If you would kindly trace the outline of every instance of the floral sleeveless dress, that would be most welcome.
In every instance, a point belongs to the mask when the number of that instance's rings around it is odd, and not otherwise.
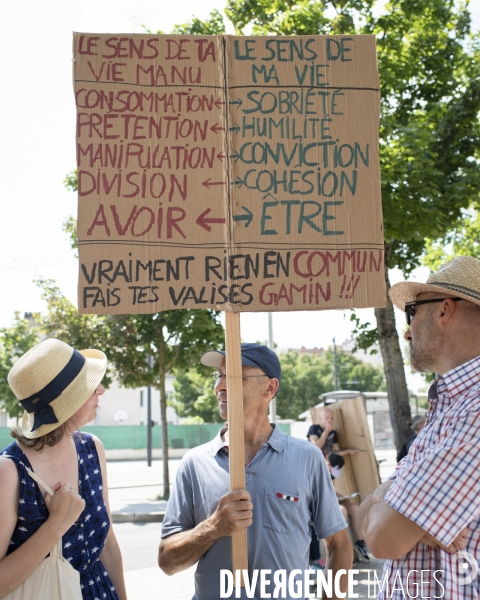
[[[96,447],[91,435],[85,432],[74,432],[73,437],[77,450],[79,474],[79,493],[85,501],[86,505],[77,522],[71,527],[63,537],[63,555],[80,574],[81,589],[84,600],[119,600],[116,591],[104,567],[99,559],[110,527],[110,523],[102,492],[102,474]],[[48,519],[48,511],[38,485],[26,472],[25,467],[32,469],[28,459],[17,444],[13,442],[0,453],[9,456],[16,464],[20,480],[20,490],[17,523],[11,539],[7,555],[14,551],[32,535]]]

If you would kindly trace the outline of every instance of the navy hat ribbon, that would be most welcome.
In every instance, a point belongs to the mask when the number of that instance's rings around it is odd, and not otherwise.
[[[20,401],[20,403],[29,414],[34,412],[34,422],[32,432],[44,424],[52,424],[58,422],[50,403],[61,395],[61,394],[73,381],[81,371],[86,360],[84,356],[75,349],[68,363],[56,377],[41,390],[28,398]]]

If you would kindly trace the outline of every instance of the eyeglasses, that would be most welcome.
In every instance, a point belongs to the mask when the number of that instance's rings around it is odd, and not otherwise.
[[[214,383],[215,384],[216,384],[220,381],[225,377],[226,377],[226,374],[218,372],[216,372],[210,375],[210,376]],[[242,376],[242,380],[249,379],[247,378],[262,377],[268,377],[268,375],[264,374],[257,374],[259,375]]]
[[[418,305],[441,302],[448,299],[456,301],[463,299],[461,298],[434,298],[436,299],[421,300],[419,301],[409,302],[405,304],[405,312],[407,325],[410,326],[412,320],[415,314],[415,307]]]

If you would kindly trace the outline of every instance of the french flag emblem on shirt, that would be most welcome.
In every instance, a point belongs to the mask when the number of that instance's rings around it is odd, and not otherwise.
[[[280,493],[281,492],[277,492],[276,495],[279,498],[285,500],[294,501],[292,502],[297,502],[299,501],[299,497],[294,496]]]

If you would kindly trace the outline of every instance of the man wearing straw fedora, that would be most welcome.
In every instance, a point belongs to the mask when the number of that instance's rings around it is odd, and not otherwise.
[[[105,392],[101,382],[107,366],[107,359],[103,352],[94,349],[78,351],[58,339],[48,339],[35,346],[17,361],[8,375],[9,385],[25,410],[21,427],[12,430],[11,434],[16,440],[0,453],[0,598],[18,590],[62,538],[62,555],[80,574],[80,588],[84,600],[104,599],[126,600],[121,554],[110,522],[105,454],[102,443],[94,436],[77,430],[95,418],[100,396]],[[53,495],[41,493],[45,483]],[[37,598],[43,600],[41,589]]]
[[[409,342],[411,366],[416,371],[437,373],[438,377],[429,390],[430,409],[424,426],[406,456],[398,465],[392,477],[365,499],[361,506],[362,528],[371,552],[379,558],[387,558],[379,598],[399,598],[414,597],[465,600],[480,598],[480,587],[477,562],[480,556],[480,260],[466,255],[446,263],[424,283],[404,282],[393,285],[389,296],[396,307],[405,312],[408,329],[404,337]]]

